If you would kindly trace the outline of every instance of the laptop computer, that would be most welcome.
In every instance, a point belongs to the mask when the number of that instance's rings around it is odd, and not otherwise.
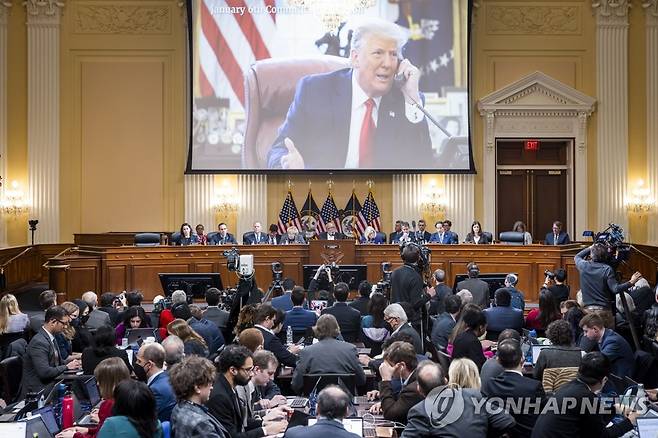
[[[637,424],[638,434],[640,438],[654,438],[658,436],[658,417],[645,417],[637,417]]]
[[[540,352],[544,349],[550,347],[550,345],[532,345],[532,365],[536,365]]]
[[[50,406],[46,406],[31,412],[32,416],[40,415],[50,434],[54,436],[58,434],[61,430],[56,419],[54,409]]]
[[[157,340],[157,329],[149,328],[138,328],[136,329],[128,329],[126,332],[126,336],[128,340],[128,345],[133,345],[138,344],[138,340],[145,341],[147,338],[152,337]]]
[[[26,422],[6,422],[4,423],[0,423],[0,436],[5,437],[26,437]]]
[[[54,435],[50,433],[48,428],[40,415],[31,417],[25,420],[26,425],[25,438],[33,438],[37,434],[39,438],[54,438]]]

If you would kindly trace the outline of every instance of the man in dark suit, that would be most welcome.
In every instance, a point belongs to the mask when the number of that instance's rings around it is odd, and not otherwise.
[[[552,225],[552,232],[547,233],[545,240],[545,245],[565,245],[571,243],[569,236],[566,232],[562,231],[563,224],[559,221],[555,221]]]
[[[96,329],[104,325],[112,325],[111,319],[108,313],[102,311],[97,308],[98,300],[96,293],[92,291],[88,291],[83,294],[81,298],[88,306],[90,310],[87,321],[85,324],[87,328],[92,329]]]
[[[501,288],[496,291],[495,296],[495,307],[488,308],[484,310],[487,323],[488,339],[493,340],[497,339],[499,333],[508,328],[516,330],[521,333],[524,323],[524,315],[522,311],[511,306],[511,296],[508,290]]]
[[[272,307],[285,311],[288,311],[292,309],[293,305],[291,297],[292,290],[296,287],[294,280],[289,278],[285,278],[282,283],[284,291],[283,295],[276,297],[272,298],[271,303]]]
[[[57,296],[54,290],[47,289],[41,292],[39,296],[39,304],[42,310],[43,311],[35,314],[30,317],[30,327],[33,333],[37,333],[45,321],[45,314],[46,310],[53,306],[57,305]]]
[[[243,235],[243,244],[246,245],[264,244],[268,243],[268,237],[266,233],[262,232],[262,227],[260,222],[253,222],[253,231],[248,232]]]
[[[370,412],[374,414],[382,414],[386,420],[393,421],[406,424],[408,411],[423,398],[418,391],[416,380],[416,369],[418,365],[416,353],[413,345],[406,342],[395,341],[384,351],[383,361],[379,367],[379,372],[381,379],[379,390],[376,394],[380,400],[371,407]],[[396,394],[393,389],[391,383],[393,379],[398,379],[403,382],[400,392]]]
[[[445,312],[439,315],[435,320],[432,328],[431,337],[432,343],[440,350],[444,350],[447,346],[449,337],[456,323],[461,307],[461,300],[459,296],[455,295],[449,295],[445,300]]]
[[[329,314],[334,316],[338,322],[343,339],[348,342],[355,342],[360,339],[361,325],[361,313],[354,308],[348,305],[346,301],[349,293],[349,287],[345,282],[340,282],[334,286],[334,297],[336,301],[332,306],[322,310],[321,315]]]
[[[388,242],[393,243],[396,238],[401,231],[401,227],[402,221],[400,220],[396,220],[394,226],[394,231],[389,234]]]
[[[606,382],[610,369],[610,364],[606,357],[597,351],[585,355],[582,359],[577,378],[559,388],[555,394],[555,406],[567,408],[548,410],[537,418],[531,437],[536,438],[544,438],[619,437],[632,430],[638,415],[636,411],[627,411],[622,421],[614,423],[608,427],[615,411],[602,403],[599,394]]]
[[[297,362],[297,358],[296,354],[300,351],[300,346],[296,345],[291,345],[286,348],[272,330],[275,322],[277,311],[270,304],[261,304],[258,308],[254,316],[254,320],[255,328],[259,329],[264,338],[264,349],[272,352],[277,358],[280,364],[291,367],[295,367]]]
[[[189,307],[192,317],[187,320],[189,326],[203,338],[208,348],[210,356],[212,355],[225,344],[225,339],[218,326],[209,320],[203,317],[203,312],[199,306],[195,304],[191,304]]]
[[[473,297],[473,304],[476,304],[483,309],[490,307],[490,292],[488,283],[478,278],[480,272],[478,265],[474,262],[470,262],[467,266],[468,279],[461,281],[457,284],[457,291],[464,289],[470,291]]]
[[[303,288],[295,286],[291,294],[291,300],[293,305],[292,309],[287,311],[285,317],[283,330],[287,330],[288,326],[292,327],[293,333],[304,333],[306,329],[315,325],[317,321],[317,314],[312,311],[304,309],[303,305],[305,301],[305,293]]]
[[[350,55],[352,67],[329,73],[306,76],[298,84],[293,102],[275,141],[268,154],[268,168],[300,169],[379,168],[397,169],[418,167],[419,159],[431,162],[432,152],[428,126],[424,116],[414,105],[423,103],[418,86],[421,72],[406,59],[400,60],[401,49],[406,39],[397,25],[381,19],[368,19],[354,29]],[[407,145],[404,155],[399,153],[400,144]],[[400,77],[400,86],[393,86],[395,76]]]
[[[286,438],[325,438],[329,437],[346,438],[356,438],[362,436],[346,431],[341,420],[348,416],[351,403],[349,396],[339,386],[331,385],[325,388],[318,394],[317,401],[317,411],[318,421],[313,425],[309,427],[303,426],[296,426],[287,430],[284,436]]]
[[[176,403],[176,398],[167,372],[163,370],[165,359],[165,351],[163,346],[157,343],[149,343],[151,344],[142,345],[137,354],[134,361],[134,365],[135,373],[138,379],[144,381],[149,387],[155,398],[158,417],[159,421],[170,421],[171,413]]]
[[[395,269],[391,275],[391,303],[407,302],[413,310],[412,314],[406,314],[411,324],[416,330],[420,331],[422,322],[422,318],[426,303],[436,295],[436,289],[429,287],[425,287],[423,279],[417,269],[420,256],[420,248],[416,245],[407,245],[403,250],[401,255],[404,265]]]
[[[627,376],[633,376],[635,361],[633,352],[630,346],[626,340],[612,329],[604,327],[603,319],[597,314],[591,313],[584,316],[581,320],[580,325],[583,330],[583,335],[591,341],[597,342],[599,350],[607,358],[610,363],[610,371],[614,374],[620,377]]]
[[[247,412],[247,407],[241,403],[236,393],[236,386],[247,386],[253,375],[254,369],[252,354],[245,346],[229,345],[222,352],[219,357],[219,371],[207,404],[208,412],[217,419],[228,431],[231,438],[257,438],[281,433],[287,428],[287,422],[276,413],[283,413],[285,408],[281,408],[266,416],[264,420],[258,420],[252,417],[246,417],[246,426],[244,425]]]
[[[349,374],[354,375],[356,385],[360,386],[365,384],[366,380],[364,371],[358,360],[357,350],[353,344],[336,339],[341,333],[335,317],[329,314],[320,316],[314,328],[315,336],[319,341],[310,346],[304,348],[299,355],[299,360],[293,374],[291,388],[299,394],[303,388],[303,375],[308,374]]]
[[[334,222],[330,222],[326,224],[326,232],[319,233],[319,240],[339,240],[347,238],[343,233],[337,231]]]
[[[79,359],[72,359],[67,363],[62,357],[54,336],[60,333],[69,325],[70,317],[68,313],[63,307],[55,305],[47,309],[45,313],[45,321],[30,341],[26,353],[23,357],[22,399],[27,393],[40,391],[46,387],[46,394],[57,377],[67,370],[74,370],[80,368],[81,364]]]
[[[426,222],[423,218],[418,221],[418,230],[413,233],[414,240],[419,243],[429,243],[431,238],[431,234],[426,229]]]
[[[221,293],[218,288],[208,288],[205,294],[205,298],[208,305],[202,314],[204,318],[214,323],[222,331],[226,328],[229,317],[229,312],[218,307],[219,306]]]
[[[403,221],[401,224],[401,231],[395,235],[392,241],[391,239],[391,244],[399,244],[411,242],[415,242],[415,238],[414,234],[410,231],[408,222]]]
[[[400,304],[394,303],[387,306],[384,310],[384,320],[392,327],[391,337],[400,333],[408,334],[413,340],[413,344],[417,353],[423,355],[423,351],[421,339],[417,331],[411,325],[408,321],[406,313]]]
[[[372,291],[372,285],[366,279],[360,282],[358,287],[359,297],[355,300],[349,303],[349,306],[354,308],[360,312],[361,316],[365,316],[369,314],[368,308],[370,301],[369,297]]]
[[[436,293],[430,300],[430,306],[428,312],[429,316],[439,315],[445,311],[445,300],[448,296],[453,295],[452,290],[445,282],[446,275],[444,270],[438,269],[434,271],[432,278],[433,278],[435,284],[434,288]]]
[[[222,222],[222,223],[218,224],[218,228],[219,232],[210,239],[208,243],[210,245],[237,245],[237,241],[232,234],[228,233],[228,229],[227,224]]]
[[[110,316],[111,323],[114,328],[120,322],[119,317],[119,312],[115,305],[116,295],[110,292],[105,292],[100,297],[100,305],[97,309],[106,313]]]
[[[503,407],[506,402],[518,402],[518,409],[511,410],[511,414],[517,422],[514,431],[514,437],[530,437],[533,428],[545,399],[545,393],[541,381],[530,378],[524,377],[522,373],[524,359],[520,343],[513,339],[508,339],[498,344],[497,359],[504,369],[500,375],[486,381],[480,389],[483,395],[499,404],[502,399]]]

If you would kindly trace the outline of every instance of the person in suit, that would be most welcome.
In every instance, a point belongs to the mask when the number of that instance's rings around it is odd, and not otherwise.
[[[492,357],[487,359],[480,370],[480,375],[481,385],[484,386],[487,381],[501,374],[505,370],[495,356]],[[511,329],[504,329],[499,335],[497,340],[499,344],[506,340],[514,340],[519,343],[521,343],[521,335],[518,331]]]
[[[426,230],[426,222],[424,219],[420,219],[417,224],[418,224],[418,229],[413,233],[415,241],[422,244],[430,242],[431,237],[431,233]]]
[[[266,415],[268,409],[285,404],[286,400],[285,396],[281,395],[280,390],[274,381],[274,377],[276,373],[279,364],[275,356],[270,352],[266,350],[259,350],[254,352],[252,357],[254,366],[252,378],[247,385],[235,387],[239,398],[243,400],[247,409],[248,415],[245,419],[257,415],[260,417]],[[246,421],[242,423],[247,427]]]
[[[332,222],[330,222],[325,225],[326,231],[319,234],[319,240],[339,240],[347,238],[344,234],[336,230],[336,225]]]
[[[100,429],[97,436],[99,438],[140,438],[147,437],[164,438],[162,426],[156,415],[155,402],[154,396],[145,383],[126,380],[121,382],[115,387],[113,395],[114,401],[112,416],[107,418]]]
[[[282,285],[284,292],[283,294],[277,297],[272,298],[271,303],[272,307],[276,309],[280,309],[284,311],[288,311],[292,309],[293,305],[291,297],[292,290],[296,287],[295,281],[290,278],[285,278],[282,283]],[[302,290],[304,289],[300,287]]]
[[[601,404],[599,394],[607,382],[607,376],[611,372],[609,359],[599,352],[592,352],[583,356],[576,379],[560,387],[555,394],[556,406],[563,406],[567,409],[550,410],[540,415],[531,434],[532,438],[550,438],[554,437],[569,438],[594,437],[619,437],[632,430],[638,415],[636,411],[627,410],[623,414],[623,419],[608,426],[615,412]],[[592,409],[591,406],[601,406],[603,409]]]
[[[435,232],[431,234],[430,239],[430,243],[449,244],[457,244],[456,234],[445,230],[444,223],[450,221],[437,221],[435,224]]]
[[[552,225],[552,231],[546,234],[544,243],[547,245],[565,245],[571,243],[569,236],[566,232],[562,231],[563,225],[560,221],[555,221]]]
[[[479,221],[474,221],[471,226],[471,231],[466,235],[465,243],[480,244],[488,244],[492,243],[490,239],[488,234],[484,232],[481,225]]]
[[[268,154],[268,168],[300,169],[373,168],[386,168],[393,169],[418,167],[419,157],[431,160],[432,151],[428,125],[423,114],[413,105],[422,103],[419,87],[420,71],[406,59],[400,60],[401,49],[406,41],[406,36],[400,27],[386,20],[371,18],[360,23],[353,31],[350,56],[352,67],[324,74],[306,76],[298,84],[293,102]],[[398,153],[400,144],[409,145],[403,155]],[[401,79],[399,87],[393,85],[395,76]]]
[[[479,306],[483,309],[488,308],[490,304],[490,291],[488,283],[478,278],[480,272],[478,265],[474,262],[470,262],[467,266],[468,279],[461,281],[457,284],[457,291],[461,291],[462,289],[466,289],[470,291],[473,297],[473,303]]]
[[[307,243],[305,239],[303,234],[299,232],[298,228],[293,225],[288,227],[287,228],[286,233],[281,236],[279,242],[280,245],[299,244],[303,244]]]
[[[417,374],[416,369],[418,365],[416,353],[413,345],[406,342],[395,341],[384,351],[382,364],[378,367],[381,380],[377,393],[372,395],[381,399],[370,408],[370,412],[377,415],[382,414],[386,420],[407,424],[407,412],[416,404],[421,401],[422,397],[418,391],[416,380]],[[398,379],[403,382],[401,390],[397,394],[393,392],[392,379]]]
[[[260,222],[253,222],[253,231],[248,232],[243,235],[243,244],[246,245],[264,244],[268,243],[268,238],[267,234],[262,232],[262,227]]]
[[[402,230],[401,226],[402,222],[401,220],[396,220],[394,226],[394,231],[389,234],[388,242],[393,243],[396,238],[401,231]]]
[[[57,377],[67,370],[75,370],[81,368],[81,362],[77,359],[72,359],[65,363],[54,336],[63,332],[70,322],[70,317],[68,313],[63,307],[55,305],[47,309],[44,317],[45,321],[31,340],[23,357],[22,399],[28,392],[36,392],[48,387],[54,383]]]
[[[261,331],[264,341],[264,349],[272,352],[276,356],[278,361],[284,366],[295,367],[297,363],[297,354],[300,350],[300,346],[296,345],[291,345],[286,348],[281,342],[276,334],[272,330],[275,325],[277,310],[268,304],[261,304],[257,309],[254,318],[254,327]]]
[[[280,240],[280,236],[278,232],[278,226],[275,224],[270,224],[269,228],[269,232],[267,234],[267,239],[266,243],[270,245],[275,245],[279,244]]]
[[[360,312],[361,316],[365,316],[368,315],[368,308],[370,300],[370,295],[372,291],[372,285],[366,280],[364,280],[359,283],[358,289],[359,297],[355,300],[349,303],[350,307],[354,308]]]
[[[88,347],[83,350],[81,362],[84,375],[93,375],[95,369],[100,362],[105,359],[111,357],[117,357],[123,360],[128,370],[132,371],[132,367],[130,364],[126,351],[116,347],[115,340],[115,333],[111,326],[100,326],[93,335],[93,346]]]
[[[246,386],[252,378],[254,365],[251,352],[245,346],[229,345],[222,352],[219,357],[218,374],[206,405],[210,414],[222,424],[231,438],[257,438],[281,433],[287,428],[287,421],[285,421],[285,411],[281,409],[263,420],[258,420],[252,417],[248,417],[245,425],[246,407],[241,404],[236,392],[236,386]]]
[[[454,328],[461,309],[461,298],[456,295],[449,295],[445,300],[445,312],[441,313],[435,321],[432,328],[431,337],[432,343],[440,350],[444,351],[448,344],[448,340]]]
[[[157,416],[160,421],[169,421],[170,419],[172,410],[176,404],[176,398],[173,391],[168,374],[164,371],[165,351],[161,344],[155,343],[149,343],[141,346],[133,362],[135,374],[139,380],[147,384],[154,396],[156,401]]]
[[[306,329],[315,325],[317,321],[317,314],[314,312],[303,308],[306,296],[303,288],[295,286],[291,294],[291,300],[293,305],[292,309],[287,311],[285,317],[283,330],[287,330],[288,326],[292,327],[293,333],[305,333]]]
[[[525,309],[525,304],[524,293],[515,287],[518,283],[518,275],[511,273],[506,276],[504,282],[504,289],[508,291],[511,297],[511,306],[522,311],[526,310]]]
[[[409,223],[403,221],[401,224],[401,231],[395,235],[392,241],[391,239],[391,244],[401,244],[411,242],[415,242],[415,238],[413,233],[411,233],[409,227]]]
[[[208,305],[202,314],[204,318],[214,323],[222,331],[226,329],[229,317],[229,312],[219,308],[221,292],[216,288],[208,288],[205,294],[205,298]]]
[[[351,403],[349,396],[343,389],[335,385],[329,385],[318,394],[317,401],[317,411],[318,421],[313,425],[309,427],[303,426],[296,426],[289,429],[285,433],[284,438],[325,438],[329,436],[340,438],[358,438],[360,435],[349,432],[345,429],[342,423],[342,419],[348,416]]]
[[[511,297],[509,291],[501,288],[496,291],[495,296],[495,307],[488,308],[483,311],[486,319],[488,334],[487,339],[495,340],[500,332],[508,328],[516,330],[521,333],[524,323],[523,311],[515,308],[511,306]]]
[[[336,301],[332,306],[322,310],[321,315],[329,314],[334,316],[338,322],[343,339],[348,342],[355,342],[360,339],[361,313],[355,308],[348,305],[346,301],[349,293],[349,287],[345,282],[340,282],[334,286],[334,297]]]
[[[81,298],[87,305],[89,309],[88,317],[86,323],[86,327],[90,329],[97,329],[102,326],[111,326],[112,324],[111,319],[109,314],[97,308],[98,300],[97,294],[92,291],[88,291],[83,294]]]
[[[118,301],[116,295],[110,292],[107,292],[100,295],[100,305],[97,310],[107,313],[110,317],[111,324],[114,328],[120,321],[119,316],[119,312],[114,303]]]
[[[453,343],[453,351],[452,356],[453,360],[464,357],[473,361],[477,366],[480,371],[486,359],[482,351],[484,344],[480,342],[479,337],[485,333],[487,327],[485,314],[480,310],[476,308],[475,309],[464,312],[461,318],[464,324],[465,330],[456,336]]]
[[[190,328],[203,338],[206,343],[210,355],[214,354],[220,348],[225,344],[225,339],[219,328],[212,322],[204,318],[201,308],[195,304],[189,306],[192,317],[187,321]]]
[[[320,374],[327,373],[350,374],[355,376],[355,383],[359,386],[365,384],[366,380],[364,371],[358,360],[358,356],[356,348],[353,344],[335,339],[341,334],[337,319],[331,314],[321,315],[313,329],[318,342],[301,350],[298,362],[292,377],[291,387],[296,393],[301,393],[303,386],[303,375],[308,374]]]
[[[401,333],[409,335],[412,338],[414,347],[418,354],[423,354],[423,351],[421,339],[417,331],[411,325],[408,321],[406,313],[401,305],[397,303],[394,303],[387,306],[384,310],[384,321],[390,325],[391,329],[391,337]]]
[[[219,232],[210,239],[208,243],[210,245],[225,245],[230,244],[237,245],[238,243],[234,236],[230,233],[228,233],[228,228],[227,224],[222,222],[218,224],[218,228]]]
[[[520,437],[530,437],[541,408],[545,400],[545,393],[541,381],[522,376],[524,358],[520,343],[512,338],[499,343],[497,351],[497,360],[505,370],[501,374],[487,381],[482,385],[481,392],[483,396],[497,400],[502,399],[503,404],[507,401],[519,401],[518,409],[510,411],[516,422],[513,431],[513,436]]]
[[[197,234],[192,233],[192,226],[188,223],[183,223],[180,228],[177,240],[176,239],[175,244],[179,246],[183,246],[198,245],[199,243],[199,238]]]
[[[431,316],[439,315],[445,311],[445,299],[449,296],[453,294],[452,289],[445,283],[446,277],[445,271],[441,269],[436,269],[432,275],[435,285],[434,287],[436,294],[430,299],[428,313]]]
[[[379,233],[371,226],[367,226],[364,231],[363,236],[362,235],[359,242],[362,244],[386,244],[386,235],[383,233]]]
[[[30,328],[33,333],[37,333],[45,321],[45,313],[47,309],[57,304],[57,296],[54,290],[47,289],[41,292],[38,299],[39,305],[43,312],[36,313],[30,317]]]
[[[621,336],[612,329],[605,328],[602,318],[598,314],[591,313],[585,315],[580,322],[580,326],[583,330],[583,334],[591,341],[598,343],[598,349],[607,358],[610,363],[610,372],[620,377],[627,376],[633,376],[635,361],[633,352],[628,342]]]

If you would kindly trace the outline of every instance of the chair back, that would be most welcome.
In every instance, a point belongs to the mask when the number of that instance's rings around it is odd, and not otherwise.
[[[485,236],[486,236],[489,242],[490,243],[494,243],[493,236],[491,232],[490,232],[485,231],[481,233]]]
[[[322,374],[303,374],[303,383],[302,396],[309,396],[314,390],[318,393],[327,386],[332,385],[338,385],[349,391],[352,396],[355,396],[357,392],[355,374],[343,374],[326,373]]]
[[[160,234],[156,233],[137,233],[135,235],[134,242],[135,246],[156,246],[160,244]]]
[[[169,239],[169,243],[172,245],[178,245],[180,242],[181,237],[181,233],[179,232],[175,232],[171,234],[171,238]]]
[[[308,75],[332,72],[349,66],[349,59],[327,55],[313,57],[276,59],[266,59],[255,62],[246,73],[245,78],[246,123],[245,140],[243,151],[243,164],[248,168],[266,168],[268,151],[276,138],[278,130],[285,119],[289,108],[294,98],[296,88],[299,80]]]
[[[560,387],[576,378],[578,371],[578,367],[562,367],[558,368],[548,368],[544,370],[542,382],[545,392],[550,392],[555,393]]]
[[[499,237],[500,243],[504,244],[513,245],[524,245],[525,239],[525,235],[521,232],[510,231],[500,232]]]
[[[0,393],[7,404],[13,403],[19,394],[23,373],[23,362],[21,358],[17,356],[6,358],[0,362]]]
[[[26,339],[26,334],[23,330],[23,332],[9,333],[5,333],[0,335],[0,360],[3,359],[7,356],[7,352],[11,343],[21,338]]]
[[[377,232],[377,236],[380,237],[383,242],[383,243],[387,243],[387,237],[386,233],[382,232]]]

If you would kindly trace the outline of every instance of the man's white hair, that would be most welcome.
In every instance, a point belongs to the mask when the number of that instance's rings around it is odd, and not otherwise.
[[[186,293],[182,290],[177,290],[173,292],[171,297],[172,301],[173,304],[184,303],[186,302],[187,296],[186,298]]]
[[[460,297],[462,304],[462,305],[470,303],[473,301],[473,296],[471,292],[467,289],[463,289],[458,292],[457,293],[456,295]]]
[[[93,307],[96,307],[97,303],[97,295],[95,292],[91,291],[87,291],[81,297],[84,302]]]
[[[353,33],[351,43],[351,49],[358,51],[363,45],[365,40],[371,36],[376,36],[396,40],[398,53],[401,54],[401,50],[408,39],[408,31],[394,23],[380,18],[372,17],[366,18],[360,18],[353,22]]]
[[[368,237],[372,232],[376,232],[376,230],[371,226],[367,226],[364,231],[364,236]]]
[[[395,303],[387,306],[384,310],[384,315],[387,317],[394,317],[399,319],[401,324],[405,324],[408,320],[407,316],[403,308],[400,304]]]

